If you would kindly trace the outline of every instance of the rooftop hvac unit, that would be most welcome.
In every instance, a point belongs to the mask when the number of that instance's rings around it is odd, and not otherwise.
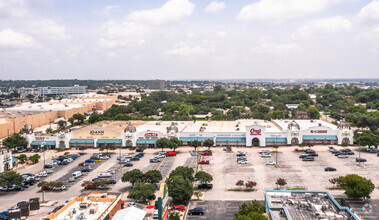
[[[319,122],[318,126],[322,126],[321,122],[320,124]]]
[[[237,131],[239,131],[239,128],[236,128]]]

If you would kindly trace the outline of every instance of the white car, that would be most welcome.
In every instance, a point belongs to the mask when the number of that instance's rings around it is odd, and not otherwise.
[[[137,206],[135,202],[128,202],[128,204],[127,202],[128,206],[132,206],[137,207]]]
[[[348,155],[346,154],[341,154],[336,157],[340,158],[348,158]]]
[[[166,155],[159,154],[154,157],[159,158],[164,158],[165,156]]]
[[[53,173],[53,170],[49,169],[45,171],[48,175],[49,174]]]
[[[40,177],[46,177],[47,176],[47,172],[43,171],[43,172],[38,173],[37,176]]]
[[[270,153],[269,150],[260,150],[260,152],[258,153],[263,154],[269,154]]]
[[[247,160],[238,160],[238,162],[236,163],[241,164],[247,164],[248,163]]]
[[[198,156],[201,154],[199,152],[195,151],[191,151],[190,155],[193,156]]]
[[[114,170],[109,170],[106,172],[112,173],[110,174],[115,174],[117,172]]]
[[[266,161],[266,165],[276,165],[276,162],[274,161]]]
[[[271,157],[271,155],[269,154],[262,154],[261,157],[266,158]]]
[[[71,158],[67,158],[69,159],[65,159],[70,163],[74,160]]]
[[[65,190],[66,188],[64,185],[60,187],[53,187],[53,190]]]
[[[102,160],[106,160],[110,158],[107,156],[101,156],[100,159]]]

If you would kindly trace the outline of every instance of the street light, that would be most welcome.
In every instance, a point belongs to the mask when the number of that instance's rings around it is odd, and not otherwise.
[[[45,152],[44,147],[46,144],[46,142],[42,142],[41,145],[41,146],[43,153],[43,169],[45,172]],[[44,187],[42,184],[42,201],[45,201],[44,192]]]
[[[360,160],[361,156],[361,145],[362,144],[358,143],[359,149],[359,157],[358,155],[359,161],[358,166],[361,166],[361,158]],[[363,133],[360,131],[356,132],[360,135]]]
[[[120,157],[119,164],[119,168],[121,169],[122,168],[121,165],[121,146],[119,149],[119,159]]]
[[[273,136],[275,137],[274,144],[274,148],[276,149],[275,153],[276,151],[276,162],[275,166],[277,169],[278,165],[278,147],[280,147],[276,144],[277,142],[277,137],[280,135],[277,134]]]

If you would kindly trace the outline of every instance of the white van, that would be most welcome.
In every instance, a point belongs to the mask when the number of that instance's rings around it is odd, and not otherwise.
[[[109,173],[102,173],[98,175],[98,178],[110,178],[112,175]]]
[[[155,210],[153,215],[153,219],[158,219],[158,210]]]
[[[72,173],[73,178],[75,178],[75,179],[81,176],[82,176],[82,172],[80,171],[76,171]]]

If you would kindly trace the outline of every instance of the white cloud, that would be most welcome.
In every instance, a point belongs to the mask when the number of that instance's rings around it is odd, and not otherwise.
[[[110,11],[121,7],[118,5],[112,5],[104,7],[101,11],[101,14],[108,15],[110,14]]]
[[[226,7],[225,2],[221,2],[213,1],[204,9],[204,11],[209,12],[217,12],[225,8]]]
[[[177,47],[171,50],[167,50],[163,53],[166,55],[173,55],[184,56],[203,55],[208,55],[215,52],[215,50],[211,48],[197,45],[195,46],[191,46],[185,43],[179,43],[174,47]]]
[[[226,36],[227,33],[224,31],[219,31],[217,34],[218,36],[222,38]]]
[[[30,36],[20,33],[16,32],[11,29],[6,29],[0,32],[0,48],[18,49],[25,48],[30,48],[36,46],[34,40]]]
[[[42,20],[37,20],[27,23],[26,22],[27,27],[26,30],[27,32],[39,37],[46,39],[57,40],[66,40],[71,39],[71,35],[67,33],[65,26],[57,24],[55,21],[48,19],[40,19]]]
[[[312,20],[305,25],[299,28],[298,33],[294,35],[294,37],[298,36],[302,36],[304,37],[313,35],[319,33],[323,33],[342,32],[346,32],[350,31],[352,27],[351,22],[347,19],[340,16],[335,16],[327,18]]]
[[[146,41],[142,38],[151,30],[148,26],[134,22],[128,22],[126,21],[121,23],[113,21],[109,21],[102,27],[105,33],[105,37],[100,40],[100,47],[109,49],[114,48],[123,47],[128,45],[131,43],[135,43],[142,44]]]
[[[22,17],[27,13],[26,6],[26,2],[23,0],[1,0],[0,3],[0,18],[17,17]]]
[[[177,21],[183,18],[192,14],[195,5],[188,0],[168,0],[162,7],[154,9],[135,11],[128,15],[127,19],[138,22],[142,22],[147,23],[153,25],[160,25],[169,23]]]
[[[236,19],[243,20],[250,20],[255,19],[270,20],[279,21],[285,19],[293,18],[301,16],[318,12],[330,7],[342,0],[260,0],[258,2],[244,6],[239,13]]]
[[[252,48],[251,50],[253,53],[262,54],[267,54],[280,55],[290,53],[297,53],[302,51],[302,48],[296,44],[292,43],[286,43],[282,44],[274,43],[267,43],[263,42],[258,45]]]
[[[373,0],[372,2],[367,5],[363,8],[361,10],[358,16],[358,18],[365,20],[379,20],[379,0]]]

